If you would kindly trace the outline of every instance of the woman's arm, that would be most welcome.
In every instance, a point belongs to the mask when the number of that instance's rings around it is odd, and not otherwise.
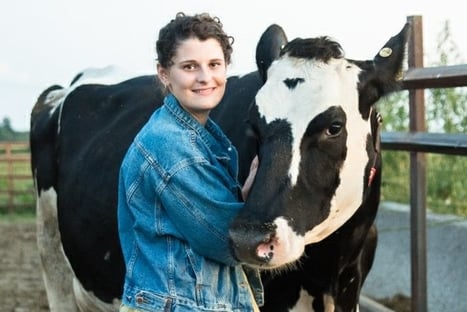
[[[259,163],[259,161],[258,156],[255,156],[250,166],[250,171],[248,176],[243,186],[241,191],[244,202],[247,198],[250,190],[253,184],[256,174]]]
[[[227,178],[220,168],[214,166],[201,159],[199,163],[186,164],[168,177],[167,185],[161,191],[160,196],[165,210],[180,234],[182,239],[186,240],[193,250],[197,253],[204,256],[229,265],[235,265],[239,264],[231,251],[228,231],[231,222],[243,206],[243,203],[239,201],[237,183],[233,179]]]

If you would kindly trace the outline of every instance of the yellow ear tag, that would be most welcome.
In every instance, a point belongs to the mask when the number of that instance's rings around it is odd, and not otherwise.
[[[389,57],[392,53],[392,49],[388,47],[386,47],[382,48],[379,52],[379,55],[384,58]]]
[[[402,70],[401,70],[396,74],[395,79],[396,81],[400,81],[403,80],[404,76],[404,74]]]

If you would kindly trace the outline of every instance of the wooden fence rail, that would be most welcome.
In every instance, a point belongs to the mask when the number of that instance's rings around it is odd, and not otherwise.
[[[34,208],[34,192],[31,172],[30,167],[30,157],[29,142],[0,142],[0,212],[12,213],[17,211],[22,208]]]

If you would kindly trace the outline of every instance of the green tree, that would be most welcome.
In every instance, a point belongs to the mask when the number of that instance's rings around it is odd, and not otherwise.
[[[428,169],[427,174],[428,183],[427,198],[428,205],[438,212],[459,214],[467,216],[467,191],[464,185],[463,176],[467,169],[467,158],[460,156],[452,156],[446,155],[430,154],[427,158]],[[465,87],[452,88],[429,89],[429,101],[427,101],[427,129],[432,132],[455,133],[466,133],[467,127],[467,93]],[[432,65],[437,66],[443,66],[451,64],[459,64],[465,62],[460,53],[458,47],[452,39],[449,21],[446,21],[441,32],[438,34],[437,51],[440,59]]]
[[[11,126],[11,122],[9,118],[8,117],[4,117],[0,125],[0,139],[1,141],[12,140],[14,136],[14,131]]]
[[[432,132],[459,133],[465,133],[467,128],[467,94],[464,87],[458,88],[429,89],[429,101],[427,101],[427,110],[428,130]],[[445,21],[443,29],[438,35],[437,52],[439,56],[439,60],[432,65],[435,66],[443,66],[451,64],[458,64],[466,62],[462,58],[460,53],[458,47],[452,39],[449,21]]]
[[[3,117],[3,119],[0,123],[0,141],[27,141],[29,137],[29,132],[18,132],[13,129],[9,117]]]

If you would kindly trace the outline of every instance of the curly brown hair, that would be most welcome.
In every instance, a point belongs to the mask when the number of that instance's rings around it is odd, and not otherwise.
[[[176,14],[176,17],[160,30],[158,39],[156,43],[157,60],[162,67],[167,68],[173,64],[172,59],[175,55],[177,49],[182,41],[191,38],[197,38],[202,41],[212,38],[216,39],[220,44],[222,48],[226,64],[230,64],[232,51],[233,37],[226,34],[223,29],[223,26],[218,17],[211,17],[208,13],[203,13],[190,16],[181,12]]]

